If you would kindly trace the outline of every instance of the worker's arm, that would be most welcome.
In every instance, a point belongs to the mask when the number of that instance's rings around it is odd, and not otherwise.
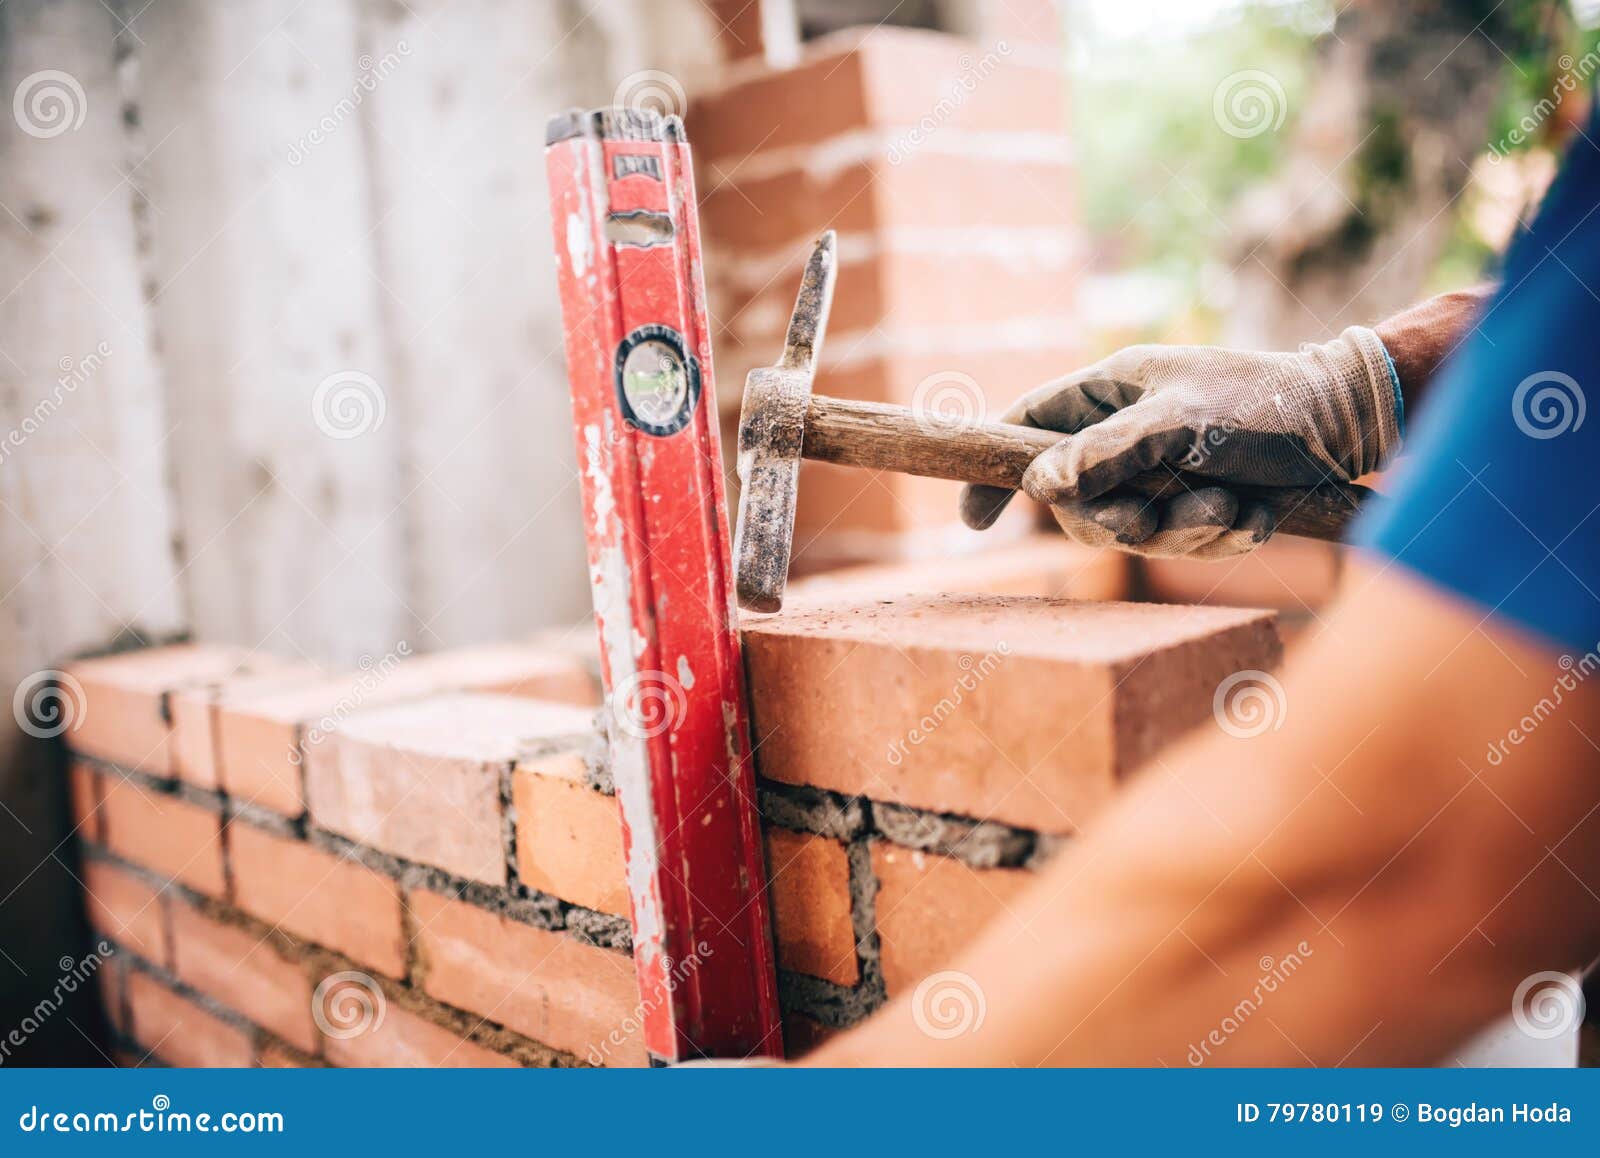
[[[1494,1016],[1510,1013],[1517,984],[1534,973],[1578,969],[1600,949],[1600,677],[1595,656],[1569,671],[1553,651],[1393,567],[1356,576],[1349,593],[1282,677],[1282,699],[1265,701],[1276,728],[1242,739],[1213,724],[1139,777],[951,967],[970,976],[986,1012],[979,1028],[945,1040],[920,1032],[933,1013],[903,994],[866,1026],[834,1040],[811,1058],[817,1064],[1369,1064],[1430,1062]]]
[[[1463,340],[1491,291],[1487,287],[1437,296],[1371,328],[1349,327],[1334,340],[1290,353],[1257,353],[1206,347],[1143,345],[1125,348],[1102,361],[1034,390],[1006,412],[1001,419],[1070,435],[1035,461],[1023,485],[1033,498],[1051,505],[1062,528],[1078,541],[1145,554],[1220,558],[1254,549],[1276,530],[1273,515],[1265,506],[1242,503],[1227,489],[1230,482],[1283,486],[1316,486],[1333,480],[1346,482],[1388,465],[1400,447],[1406,407],[1414,407],[1443,358]],[[1218,479],[1215,487],[1192,488],[1164,501],[1108,495],[1130,477],[1163,464]],[[960,509],[968,524],[981,529],[993,522],[1012,492],[984,485],[965,488]]]

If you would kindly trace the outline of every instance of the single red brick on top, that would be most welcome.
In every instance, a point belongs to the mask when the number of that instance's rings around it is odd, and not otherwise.
[[[1051,832],[1072,832],[1110,799],[1119,778],[1169,742],[1210,717],[1214,693],[1222,679],[1242,670],[1271,668],[1282,654],[1270,613],[1221,608],[978,596],[918,596],[864,607],[806,608],[743,621],[758,769],[773,779]]]

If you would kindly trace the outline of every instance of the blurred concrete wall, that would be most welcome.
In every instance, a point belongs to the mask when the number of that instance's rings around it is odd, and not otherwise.
[[[12,115],[0,117],[0,661],[6,689],[33,696],[62,658],[136,639],[190,635],[333,663],[519,634],[588,617],[588,599],[542,163],[543,127],[549,113],[644,91],[668,101],[712,59],[714,31],[696,0],[11,0],[0,9],[0,81]],[[53,748],[0,714],[0,1034],[53,983],[80,930]],[[67,1012],[17,1060],[86,1060],[90,1029]]]

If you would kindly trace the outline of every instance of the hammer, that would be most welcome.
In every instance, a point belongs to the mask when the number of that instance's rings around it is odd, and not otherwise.
[[[800,463],[802,458],[1019,490],[1023,475],[1036,456],[1063,440],[1060,433],[1014,424],[941,422],[902,406],[813,395],[816,366],[832,298],[837,265],[835,235],[829,230],[817,243],[807,263],[779,362],[754,369],[747,378],[738,431],[737,471],[741,486],[734,545],[737,602],[748,611],[775,612],[781,607],[790,562]],[[1271,508],[1281,533],[1336,543],[1371,492],[1362,486],[1331,483],[1312,488],[1254,486],[1228,483],[1229,490]],[[1217,485],[1216,479],[1158,467],[1129,480],[1116,490],[1155,499],[1176,491]]]

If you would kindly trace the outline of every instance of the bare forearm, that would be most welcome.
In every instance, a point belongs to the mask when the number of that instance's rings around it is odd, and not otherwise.
[[[1414,586],[1397,599],[1391,577],[1376,597],[1348,601],[1285,677],[1284,727],[1245,741],[1205,732],[1147,773],[954,966],[982,989],[988,1012],[979,1032],[936,1042],[921,1033],[903,995],[871,1023],[818,1051],[817,1064],[1262,1064],[1427,1062],[1509,1004],[1517,980],[1535,971],[1576,967],[1594,947],[1600,870],[1593,809],[1592,750],[1569,723],[1550,721],[1503,766],[1484,767],[1484,750],[1546,693],[1559,668],[1538,648],[1473,631],[1474,614],[1437,615],[1437,602]],[[1564,708],[1591,736],[1599,715],[1592,694]]]
[[[1374,328],[1394,361],[1405,405],[1413,406],[1423,397],[1439,366],[1464,338],[1496,288],[1491,284],[1431,297],[1378,324]]]

